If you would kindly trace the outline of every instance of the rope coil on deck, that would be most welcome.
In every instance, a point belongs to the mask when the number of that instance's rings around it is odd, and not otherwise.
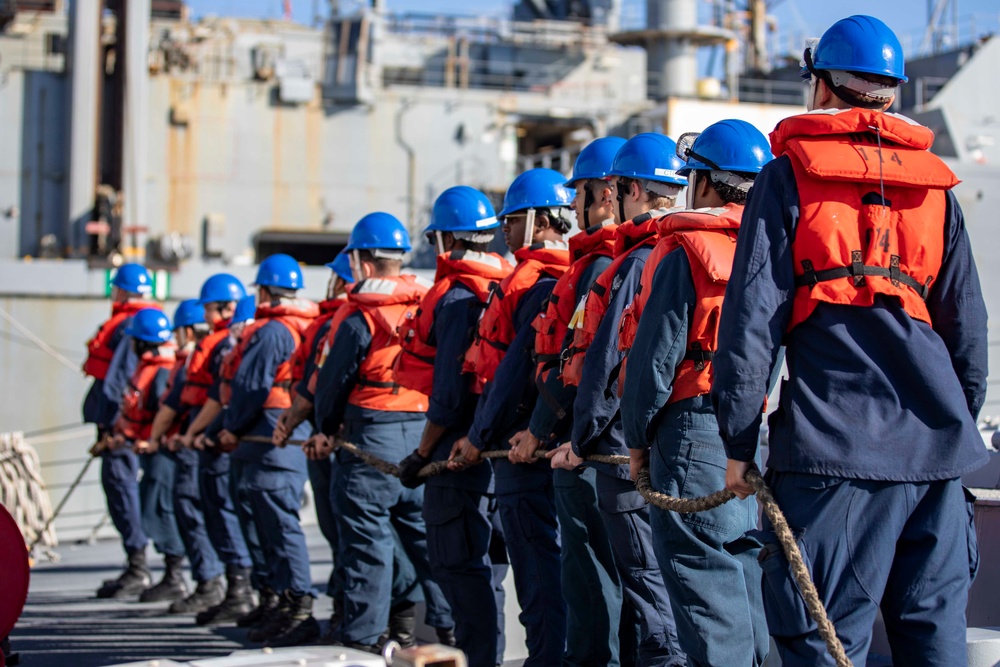
[[[6,507],[21,530],[27,544],[40,543],[50,548],[58,544],[50,519],[53,514],[51,504],[41,472],[41,466],[37,452],[24,438],[22,432],[5,432],[0,435],[0,503]]]
[[[819,633],[838,667],[853,667],[827,614],[792,532],[771,491],[756,468],[750,468],[745,479],[754,490],[765,514],[769,520],[791,568],[793,576],[811,617],[817,624]],[[637,491],[650,503],[663,510],[684,513],[697,513],[717,508],[736,497],[733,492],[724,489],[700,498],[686,499],[673,497],[653,490],[648,468],[642,468],[636,481]],[[353,443],[336,438],[333,448],[340,448],[387,475],[399,477],[399,466],[366,452]],[[628,466],[630,459],[626,456],[590,455],[584,461]],[[419,477],[426,478],[440,474],[447,469],[448,461],[437,461],[424,466],[419,473]],[[508,458],[509,450],[493,450],[482,453],[482,460]],[[272,439],[262,436],[243,436],[244,441],[270,443]],[[288,445],[301,445],[304,441],[290,440]],[[536,458],[545,458],[544,453],[535,452]]]

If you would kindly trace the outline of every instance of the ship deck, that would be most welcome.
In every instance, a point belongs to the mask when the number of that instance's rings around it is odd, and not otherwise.
[[[224,656],[237,650],[260,647],[245,640],[246,630],[230,626],[207,628],[197,626],[190,615],[175,616],[166,613],[168,603],[144,604],[134,601],[100,600],[93,597],[102,580],[116,577],[125,558],[118,540],[102,540],[91,544],[64,544],[55,549],[60,557],[59,562],[47,562],[43,557],[32,570],[28,599],[23,613],[11,636],[12,648],[20,657],[22,665],[34,667],[95,667],[164,658],[179,661]],[[319,589],[324,587],[332,565],[329,549],[317,527],[304,526],[310,550],[313,580]],[[330,597],[322,595],[317,599],[314,613],[325,631],[332,609]],[[162,576],[162,559],[149,548],[150,564],[155,578]],[[417,634],[421,640],[432,641],[435,633],[427,627],[420,627]],[[506,662],[504,667],[513,667],[523,663],[519,660]]]

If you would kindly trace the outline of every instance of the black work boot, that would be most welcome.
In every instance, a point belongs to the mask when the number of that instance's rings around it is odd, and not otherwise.
[[[290,591],[286,590],[278,597],[278,605],[266,613],[262,620],[249,629],[247,639],[252,642],[262,642],[278,636],[288,629],[294,601]]]
[[[454,628],[435,628],[439,644],[450,647],[457,647],[457,642],[454,631]]]
[[[387,641],[395,641],[403,648],[410,648],[416,646],[416,627],[415,604],[411,602],[404,602],[390,610],[389,624],[387,630],[379,639],[379,647],[384,646]]]
[[[220,603],[197,614],[196,623],[201,626],[221,624],[235,622],[239,625],[240,619],[251,613],[254,609],[253,591],[249,582],[249,569],[243,568],[232,568],[227,570],[227,580],[228,584],[225,596]],[[261,604],[265,603],[263,593],[261,599]]]
[[[265,587],[259,594],[259,601],[257,606],[245,614],[236,619],[236,625],[239,627],[253,627],[262,622],[272,612],[276,609],[279,603],[279,597],[272,589]]]
[[[337,645],[338,643],[336,639],[338,630],[344,619],[343,613],[334,599],[333,610],[328,627],[322,638],[322,642],[328,644]]]
[[[221,603],[225,597],[225,586],[223,582],[223,577],[220,575],[197,584],[195,591],[190,595],[182,600],[175,601],[168,609],[169,614],[189,614],[202,612]]]
[[[130,552],[128,556],[128,562],[123,572],[118,578],[105,581],[97,593],[97,598],[125,598],[138,595],[151,585],[151,574],[146,564],[145,549]]]
[[[165,572],[161,581],[155,585],[144,590],[139,597],[139,602],[158,602],[183,600],[189,593],[182,572],[183,555],[168,555],[164,557],[165,563]]]
[[[314,599],[310,594],[296,595],[286,590],[286,594],[289,598],[289,609],[286,619],[285,629],[279,634],[267,640],[264,646],[271,647],[284,647],[297,646],[313,642],[320,637],[320,627],[318,622],[312,615]]]

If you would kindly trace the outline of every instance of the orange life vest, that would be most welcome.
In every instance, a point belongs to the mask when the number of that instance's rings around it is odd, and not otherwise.
[[[199,342],[190,357],[185,384],[181,393],[181,400],[185,405],[199,407],[204,405],[208,397],[208,391],[215,379],[210,369],[211,355],[217,344],[229,336],[229,320],[223,320],[216,323],[213,332],[209,334]]]
[[[427,289],[414,275],[404,275],[396,277],[372,278],[360,282],[348,295],[348,313],[361,312],[373,337],[368,351],[358,370],[359,377],[346,402],[357,407],[388,412],[426,412],[428,405],[428,395],[402,386],[393,380],[393,364],[400,350],[400,328],[413,317]]]
[[[158,397],[152,396],[151,392],[155,378],[162,369],[171,369],[176,365],[175,348],[171,343],[160,346],[158,354],[147,352],[142,355],[132,376],[127,383],[120,405],[119,416],[114,429],[130,440],[146,440],[150,437],[152,423],[159,405]]]
[[[350,305],[349,301],[345,301],[343,305],[337,309],[330,321],[330,326],[323,340],[317,348],[313,372],[310,377],[307,386],[310,393],[315,394],[318,374],[328,356],[333,344],[336,332],[339,327],[346,317],[356,311]]]
[[[695,307],[688,327],[687,352],[675,372],[668,404],[708,393],[711,388],[714,372],[712,361],[718,346],[718,325],[727,283],[730,278],[743,206],[731,204],[725,207],[706,211],[686,211],[666,216],[660,226],[663,236],[644,267],[641,284],[643,296],[641,302],[638,294],[633,302],[631,311],[623,314],[621,326],[629,349],[634,341],[635,329],[651,288],[656,269],[663,257],[679,248],[687,255],[695,294]],[[625,367],[623,363],[619,378],[619,396],[624,385]]]
[[[310,354],[315,352],[317,343],[316,339],[323,326],[333,318],[339,308],[347,303],[347,297],[338,297],[333,299],[328,299],[319,303],[319,316],[314,319],[303,335],[302,344],[297,348],[292,360],[292,380],[293,386],[303,379],[306,367],[309,361]]]
[[[314,302],[303,299],[291,299],[282,301],[277,305],[266,304],[257,307],[254,321],[245,326],[239,340],[223,363],[227,375],[231,373],[230,382],[235,377],[247,348],[258,330],[273,320],[285,326],[295,341],[295,347],[289,357],[278,366],[268,395],[261,407],[265,409],[286,409],[291,407],[292,363],[298,349],[303,343],[305,333],[319,313],[319,306]],[[226,396],[219,395],[227,404],[231,395],[231,389]]]
[[[435,284],[425,294],[413,318],[405,321],[400,328],[401,350],[394,363],[393,378],[400,385],[430,395],[433,388],[434,359],[437,352],[436,345],[430,343],[434,325],[434,315],[437,302],[457,283],[470,288],[484,309],[491,290],[513,271],[513,267],[503,258],[496,254],[460,250],[438,255]],[[474,393],[482,393],[482,384],[476,376],[471,389]]]
[[[475,373],[481,382],[492,381],[499,364],[516,334],[513,317],[521,298],[545,275],[558,279],[568,270],[570,257],[567,243],[549,241],[518,249],[514,254],[517,264],[512,273],[502,280],[490,294],[474,340],[466,354],[463,368],[465,372]]]
[[[609,304],[612,284],[619,269],[631,253],[640,248],[655,245],[658,219],[666,214],[666,210],[658,209],[643,214],[619,226],[614,254],[615,258],[596,280],[573,316],[573,342],[566,352],[562,373],[563,382],[568,385],[578,385],[582,376],[583,363],[586,352],[594,338]]]
[[[943,257],[946,192],[960,181],[940,159],[928,151],[934,132],[902,117],[871,110],[851,109],[832,112],[815,112],[784,119],[770,135],[774,155],[787,155],[791,160],[799,196],[800,216],[792,243],[796,288],[788,331],[806,319],[820,302],[871,307],[877,294],[896,297],[910,317],[930,323],[930,316],[924,301],[940,270]]]
[[[110,344],[115,332],[124,321],[140,310],[148,308],[161,309],[160,305],[154,302],[142,300],[112,304],[112,316],[100,326],[95,335],[86,343],[88,354],[82,368],[84,373],[99,380],[105,380],[114,351]]]
[[[224,406],[228,406],[231,400],[232,392],[232,382],[235,377],[242,356],[237,356],[235,353],[236,348],[243,339],[243,333],[249,328],[250,322],[243,325],[240,335],[235,336],[233,346],[225,353],[220,362],[219,367],[219,402]]]

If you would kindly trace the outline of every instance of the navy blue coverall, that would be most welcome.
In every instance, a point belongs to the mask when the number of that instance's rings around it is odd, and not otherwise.
[[[448,471],[427,479],[424,494],[423,514],[427,531],[428,553],[434,577],[442,589],[453,612],[457,644],[467,655],[470,667],[492,667],[503,662],[503,626],[499,622],[504,602],[503,588],[496,594],[495,579],[502,581],[507,569],[505,556],[499,564],[491,561],[491,551],[504,550],[503,544],[494,545],[497,504],[493,491],[492,465],[486,462],[459,472]],[[446,429],[431,453],[431,461],[447,460],[455,442],[467,434],[472,423],[478,396],[470,390],[471,375],[462,372],[464,353],[471,345],[483,304],[467,286],[456,282],[437,302],[434,312],[434,324],[429,343],[435,346],[433,385],[427,415],[428,421]]]
[[[200,496],[200,506],[208,536],[217,554],[226,567],[227,573],[236,573],[252,567],[252,560],[236,506],[236,485],[240,477],[233,472],[232,455],[213,447],[208,447],[197,452],[196,465],[190,472],[196,475],[197,492]],[[232,335],[221,339],[211,350],[208,367],[213,380],[206,397],[221,403],[221,365],[224,358],[236,344]],[[203,433],[212,441],[223,428],[225,409]],[[265,586],[261,577],[251,574],[252,585],[259,590]],[[192,500],[194,491],[185,484],[185,497]],[[188,505],[192,519],[197,506],[191,501]],[[195,407],[190,415],[193,421],[201,407]]]
[[[176,462],[173,493],[173,504],[175,517],[195,581],[204,582],[223,574],[223,565],[207,532],[202,507],[202,501],[198,478],[198,454],[196,450],[181,447],[173,456]],[[183,416],[187,409],[180,399],[186,378],[186,367],[182,367],[177,373],[170,391],[161,403]],[[186,414],[181,424],[182,431],[186,429],[192,415]]]
[[[338,630],[341,642],[373,646],[387,625],[394,594],[392,565],[395,545],[394,530],[415,571],[427,604],[426,623],[437,628],[450,628],[454,626],[447,603],[439,586],[433,581],[428,560],[425,527],[421,512],[423,501],[422,489],[408,490],[395,478],[382,473],[342,450],[336,450],[330,500],[336,514],[338,533],[338,554],[343,574],[344,622]],[[424,414],[373,410],[350,405],[347,400],[359,378],[359,369],[371,346],[372,335],[362,314],[358,312],[347,317],[336,331],[333,343],[317,379],[315,410],[317,427],[322,433],[333,436],[339,433],[342,425],[344,439],[385,460],[398,464],[420,438],[426,420]]]
[[[750,193],[738,239],[735,261],[721,318],[712,397],[729,459],[747,462],[755,458],[762,400],[779,347],[784,340],[789,377],[783,384],[778,408],[770,418],[769,483],[798,540],[820,595],[853,663],[863,664],[869,648],[872,625],[881,604],[895,664],[953,665],[966,664],[965,615],[967,592],[978,562],[971,502],[958,477],[981,466],[988,458],[975,422],[985,396],[987,368],[986,311],[962,213],[952,193],[947,193],[943,263],[925,301],[934,326],[911,318],[896,299],[876,295],[872,308],[820,303],[811,316],[788,333],[795,283],[791,245],[799,218],[799,198],[789,158],[781,156],[764,167]],[[764,608],[784,666],[831,664],[771,534],[765,532],[761,563],[764,575]]]
[[[649,509],[630,479],[627,465],[592,464],[598,470],[597,486],[600,507],[610,535],[621,577],[624,595],[638,612],[638,665],[685,665],[686,661],[679,646],[673,612],[661,572],[654,554]],[[620,265],[612,281],[605,314],[586,353],[575,401],[572,442],[575,453],[582,457],[590,454],[627,455],[628,451],[623,437],[617,384],[608,391],[609,379],[619,366],[624,355],[618,346],[618,325],[623,311],[633,300],[638,289],[643,268],[652,248],[644,246],[632,251]]]
[[[139,458],[128,446],[102,452],[101,481],[107,502],[109,514],[116,529],[122,537],[124,550],[128,553],[144,550],[149,540],[143,526],[138,484]],[[127,318],[117,327],[108,344],[114,351],[105,380],[95,380],[84,402],[84,421],[96,423],[100,433],[110,428],[116,418],[118,406],[128,382],[134,371],[138,358],[132,350],[131,338],[124,333],[131,323],[131,318]]]
[[[759,666],[767,656],[769,643],[762,605],[760,568],[757,563],[758,544],[743,535],[757,527],[757,506],[753,498],[734,500],[707,512],[681,514],[652,507],[653,544],[675,612],[680,644],[692,666],[734,665]],[[631,449],[649,449],[652,442],[650,471],[653,488],[674,497],[700,497],[717,491],[725,486],[726,455],[708,394],[668,404],[677,368],[687,352],[689,325],[697,301],[686,252],[678,248],[664,257],[657,268],[629,357],[621,410],[625,439]]]
[[[305,455],[300,447],[277,448],[269,444],[241,440],[231,459],[231,483],[236,482],[235,504],[253,565],[255,580],[277,592],[290,591],[294,596],[315,595],[311,579],[308,550],[299,518],[302,494],[307,477]],[[266,323],[255,331],[245,350],[232,384],[232,397],[223,417],[223,427],[238,437],[250,435],[270,437],[283,409],[263,407],[274,383],[278,367],[291,357],[297,342],[285,325],[275,319]],[[306,439],[310,434],[310,424],[302,423],[289,435],[293,439]]]
[[[591,467],[582,467],[576,470],[553,469],[553,483],[555,500],[560,529],[562,590],[567,609],[567,639],[563,665],[602,665],[618,667],[622,652],[629,653],[635,641],[627,642],[628,647],[620,647],[619,631],[622,614],[622,596],[621,583],[609,535],[600,513],[596,484],[597,472]],[[576,386],[563,384],[557,367],[550,370],[544,384],[548,399],[540,394],[531,416],[528,429],[540,441],[557,445],[569,441]],[[596,279],[611,263],[611,257],[598,256],[577,278],[574,302],[579,303]],[[563,351],[572,343],[573,332],[570,328],[563,343]],[[559,405],[564,413],[562,420],[550,401]]]
[[[529,656],[525,662],[526,667],[560,664],[565,647],[566,611],[561,589],[560,545],[551,469],[548,461],[544,459],[532,464],[513,464],[504,458],[494,461],[495,487],[501,521],[513,572],[515,587],[521,609],[520,620],[526,631]],[[535,365],[532,360],[535,331],[532,324],[555,284],[556,280],[545,275],[524,294],[513,313],[513,327],[517,333],[497,369],[494,379],[486,385],[476,410],[474,422],[468,434],[469,442],[479,450],[508,449],[510,436],[527,428],[530,413],[538,396],[534,380]]]

